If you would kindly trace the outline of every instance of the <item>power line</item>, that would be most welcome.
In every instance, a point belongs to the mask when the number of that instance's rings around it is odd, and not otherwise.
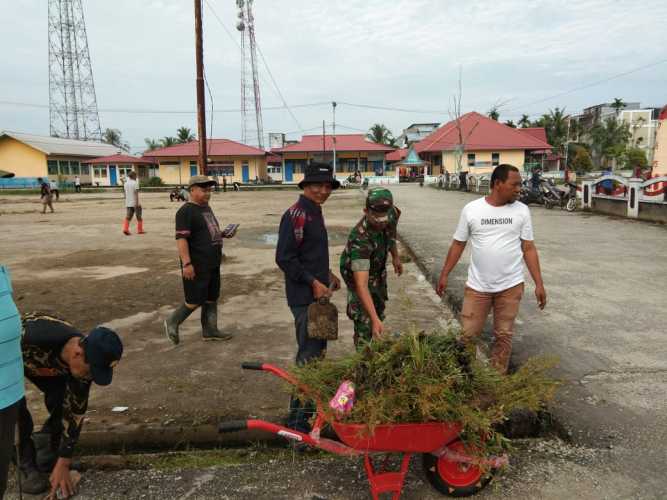
[[[421,110],[401,108],[389,106],[384,106],[365,104],[343,102],[341,101],[335,101],[340,105],[344,105],[352,107],[371,109],[390,111],[402,112],[411,113],[434,114],[447,114],[449,111],[437,110],[429,110],[419,109]]]
[[[634,68],[633,69],[616,74],[603,79],[588,83],[554,95],[544,98],[522,105],[523,109],[524,108],[566,95],[588,88],[599,85],[618,78],[652,67],[665,63],[667,59],[663,59],[658,61]],[[518,106],[514,108],[511,108],[507,111],[514,111],[518,110]]]
[[[189,115],[196,114],[196,110],[157,109],[135,108],[99,108],[97,111],[107,113],[132,114],[178,114]],[[45,109],[49,108],[49,104],[43,104],[14,101],[0,100],[0,105]],[[330,101],[329,101],[291,105],[292,108],[302,108],[324,106],[330,106]],[[241,111],[240,108],[217,109],[214,113],[237,113]],[[264,107],[261,109],[270,111],[279,110],[283,110],[287,109],[284,105]]]

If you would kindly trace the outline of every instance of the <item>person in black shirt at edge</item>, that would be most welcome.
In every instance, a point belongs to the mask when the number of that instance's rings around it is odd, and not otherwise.
[[[296,356],[296,364],[303,364],[312,359],[324,357],[328,341],[308,338],[307,323],[307,310],[309,305],[324,296],[329,297],[333,291],[340,289],[340,280],[329,269],[328,236],[321,207],[329,197],[332,191],[340,186],[339,180],[334,179],[332,169],[329,165],[321,163],[312,163],[306,167],[305,177],[298,185],[304,191],[296,203],[285,212],[280,222],[278,242],[276,252],[276,263],[285,275],[286,294],[288,305],[294,317],[298,350]],[[290,402],[290,409],[286,426],[302,432],[310,432],[309,418],[314,414],[314,404],[310,402],[303,402],[293,397]]]
[[[189,183],[190,200],[179,209],[176,215],[176,238],[182,273],[185,303],[178,307],[164,322],[166,336],[175,345],[179,344],[179,325],[190,316],[195,309],[201,306],[202,336],[204,340],[229,340],[234,336],[230,333],[219,332],[217,325],[217,303],[220,293],[220,269],[222,256],[223,236],[216,218],[209,204],[212,189],[216,182],[205,176],[193,176]]]
[[[112,382],[113,369],[122,357],[123,344],[115,332],[105,327],[97,326],[86,337],[65,320],[45,313],[29,313],[22,317],[23,335],[21,340],[24,374],[44,395],[44,399],[49,415],[39,434],[46,435],[46,447],[37,450],[33,438],[33,422],[25,397],[19,402],[18,419],[20,462],[23,492],[34,494],[44,493],[50,486],[53,499],[58,488],[66,498],[75,493],[69,474],[73,452],[81,431],[87,409],[91,382],[104,387]],[[49,483],[42,475],[38,466],[44,471],[50,471]]]

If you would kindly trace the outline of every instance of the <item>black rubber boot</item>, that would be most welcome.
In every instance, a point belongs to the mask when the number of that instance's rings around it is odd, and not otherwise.
[[[202,336],[204,340],[229,340],[234,336],[230,333],[224,333],[219,331],[217,325],[217,303],[204,303],[201,307]]]
[[[36,464],[36,452],[33,440],[31,438],[26,442],[22,443],[20,453],[20,462],[21,484],[22,492],[34,495],[41,494],[47,491],[50,485],[46,476],[38,471]]]
[[[41,472],[51,472],[57,460],[57,443],[61,442],[58,435],[58,439],[52,437],[51,433],[43,432],[37,432],[33,434],[33,439],[36,449],[36,463],[37,469]]]
[[[164,322],[165,333],[167,337],[174,345],[178,345],[180,340],[178,330],[181,323],[191,315],[194,310],[183,304],[176,309]]]

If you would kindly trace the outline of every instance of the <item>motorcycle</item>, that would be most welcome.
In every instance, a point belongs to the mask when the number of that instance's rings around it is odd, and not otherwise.
[[[576,200],[576,194],[577,186],[569,181],[564,185],[567,187],[557,187],[550,178],[546,183],[545,187],[546,191],[545,196],[550,206],[546,208],[551,208],[557,204],[561,209],[565,209],[569,212],[573,212],[576,208],[577,201]]]

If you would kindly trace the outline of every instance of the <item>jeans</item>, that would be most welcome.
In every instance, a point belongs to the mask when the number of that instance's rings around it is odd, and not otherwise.
[[[6,489],[9,464],[12,459],[14,452],[14,445],[15,425],[17,418],[19,401],[9,406],[0,410],[0,499],[3,498]]]
[[[307,313],[308,305],[302,306],[294,306],[290,308],[295,320],[296,337],[298,348],[296,358],[297,365],[302,365],[313,359],[323,358],[326,353],[327,341],[319,339],[312,339],[308,338],[308,330],[307,326],[308,320]],[[290,402],[290,407],[287,422],[287,427],[306,433],[310,432],[310,426],[308,422],[315,413],[316,409],[315,405],[313,401],[304,401],[292,396]]]
[[[495,340],[491,354],[491,364],[501,373],[506,373],[508,368],[511,353],[514,324],[519,308],[525,285],[521,283],[513,287],[499,292],[490,293],[486,292],[479,292],[465,286],[464,299],[460,319],[463,329],[463,341],[470,346],[480,336],[490,310],[493,309],[493,332]]]

